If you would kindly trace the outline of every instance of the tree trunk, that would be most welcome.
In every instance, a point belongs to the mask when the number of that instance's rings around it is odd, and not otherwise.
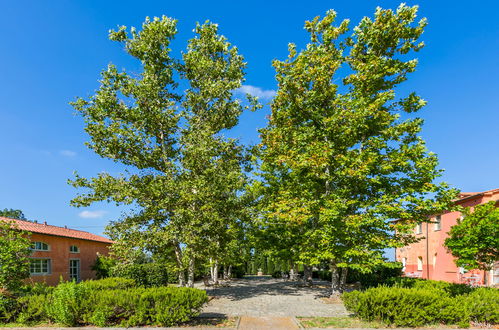
[[[304,265],[304,275],[303,279],[305,284],[308,285],[312,285],[313,281],[312,276],[312,267],[309,265]]]
[[[229,265],[228,268],[228,272],[227,276],[228,274],[228,279],[231,279],[232,277],[232,265]]]
[[[182,251],[179,244],[175,242],[174,249],[175,249],[176,261],[178,270],[178,274],[179,286],[184,288],[185,284],[185,276],[183,264],[182,255]]]
[[[228,272],[228,267],[227,265],[223,265],[223,278],[224,280],[228,280],[229,279]]]
[[[340,286],[340,277],[339,270],[335,261],[331,261],[330,270],[331,268],[332,277],[332,281],[331,286],[332,290],[331,294],[331,298],[337,298],[339,297],[341,293]]]
[[[218,261],[215,261],[213,268],[213,284],[217,285],[218,283],[219,285],[218,280]]]
[[[191,256],[190,260],[189,258],[188,275],[188,281],[187,286],[192,288],[194,285],[195,261],[194,257]]]
[[[348,272],[348,268],[346,267],[344,268],[342,268],[340,282],[340,292],[344,292],[345,291],[347,278]]]

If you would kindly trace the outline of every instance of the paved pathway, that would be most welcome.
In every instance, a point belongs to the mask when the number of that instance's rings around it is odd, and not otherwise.
[[[299,285],[299,283],[266,277],[254,277],[232,281],[228,287],[208,288],[207,291],[209,295],[214,297],[203,310],[201,314],[216,316],[246,316],[263,317],[272,316],[276,317],[311,316],[347,316],[347,312],[342,304],[326,304],[321,298],[327,297],[328,291],[327,282],[320,282],[311,287],[304,287]],[[202,282],[198,287],[203,288]]]

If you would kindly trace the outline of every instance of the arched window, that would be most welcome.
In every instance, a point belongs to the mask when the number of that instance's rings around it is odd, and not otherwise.
[[[32,245],[31,249],[34,251],[48,251],[50,250],[50,246],[46,243],[42,242],[33,242]]]
[[[423,269],[423,259],[420,255],[417,260],[417,269],[418,271],[422,271]]]
[[[78,247],[79,246],[71,245],[70,248],[70,252],[73,253],[79,253],[80,251]]]

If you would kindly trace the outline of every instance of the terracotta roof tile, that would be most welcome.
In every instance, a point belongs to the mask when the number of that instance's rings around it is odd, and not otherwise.
[[[39,223],[34,222],[15,219],[0,217],[0,220],[13,222],[22,230],[34,233],[44,234],[56,236],[60,236],[79,239],[102,242],[105,243],[113,243],[113,241],[109,239],[102,236],[96,235],[88,232],[61,227]]]

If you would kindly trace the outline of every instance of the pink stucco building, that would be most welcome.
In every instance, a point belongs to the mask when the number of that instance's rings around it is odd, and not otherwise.
[[[416,237],[421,237],[421,240],[405,247],[397,249],[395,254],[396,260],[402,263],[405,276],[460,283],[466,283],[480,285],[499,285],[499,263],[496,262],[495,269],[488,271],[483,271],[477,270],[467,271],[456,266],[451,255],[443,245],[444,241],[447,237],[451,226],[455,225],[461,216],[461,212],[448,212],[432,217],[432,223],[423,223],[416,226],[415,231]],[[471,207],[491,201],[495,201],[499,207],[499,188],[482,192],[461,193],[458,200],[455,203],[464,207]]]

